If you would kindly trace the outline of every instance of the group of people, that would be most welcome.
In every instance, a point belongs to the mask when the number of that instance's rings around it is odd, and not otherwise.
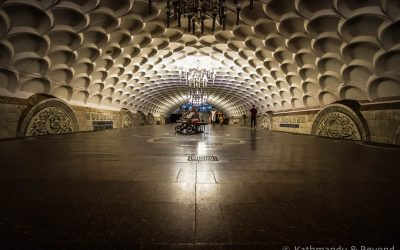
[[[183,119],[187,119],[198,118],[199,116],[199,115],[196,109],[195,108],[191,108],[191,109],[183,111],[182,113],[182,117]]]
[[[222,126],[225,118],[223,112],[212,109],[212,111],[208,113],[208,123],[210,123],[214,125],[216,124],[220,124],[220,126]],[[194,119],[200,119],[200,115],[198,111],[193,107],[189,110],[187,110],[182,112],[182,118],[185,119],[193,120]]]
[[[214,127],[218,122],[222,127],[225,118],[223,112],[219,111],[218,113],[215,109],[211,109],[213,110],[209,113],[209,123],[213,124]],[[190,111],[184,111],[182,114],[182,118],[190,119],[191,120],[195,119],[199,119],[199,113],[193,106]],[[254,104],[250,110],[251,126],[251,128],[256,127],[257,110]]]
[[[216,123],[219,123],[221,127],[222,126],[225,118],[223,112],[218,112],[214,109],[213,108],[209,117],[209,123],[212,123],[214,127]]]

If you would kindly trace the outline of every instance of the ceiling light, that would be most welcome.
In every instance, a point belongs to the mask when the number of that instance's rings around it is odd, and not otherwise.
[[[240,20],[239,16],[242,7],[241,4],[241,0],[234,0],[235,7],[231,8],[225,5],[225,0],[167,0],[166,17],[167,18],[166,22],[168,29],[170,25],[171,19],[176,20],[180,29],[181,27],[182,16],[187,19],[187,31],[195,34],[197,27],[200,27],[201,33],[204,33],[205,26],[204,23],[206,19],[212,19],[212,30],[214,33],[217,23],[221,26],[224,31],[226,26],[227,13],[230,12],[236,13],[236,25],[238,25]],[[250,0],[250,10],[253,6],[253,0]],[[149,11],[151,11],[151,3],[153,2],[149,0]]]

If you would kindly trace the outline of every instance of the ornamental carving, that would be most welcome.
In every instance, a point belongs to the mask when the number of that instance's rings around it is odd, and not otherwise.
[[[53,134],[58,134],[69,133],[73,132],[73,127],[71,119],[66,112],[59,108],[53,107],[48,107],[41,110],[34,115],[31,119],[27,128],[25,136],[35,136]]]
[[[317,135],[336,138],[354,140],[360,140],[361,138],[360,133],[356,125],[352,119],[348,116],[342,113],[338,112],[331,112],[322,118],[320,123],[318,125],[317,131]]]
[[[271,129],[271,125],[269,117],[265,116],[261,121],[261,128],[264,129],[269,130]]]
[[[128,114],[124,114],[126,115],[123,115],[122,120],[122,127],[125,128],[130,128],[132,127],[132,123],[131,118]]]
[[[137,117],[139,125],[141,126],[145,125],[145,118],[143,113],[139,112],[137,112]]]
[[[154,125],[154,116],[153,115],[149,113],[148,116],[148,125]]]
[[[160,117],[160,123],[161,125],[165,125],[165,118],[162,114]]]

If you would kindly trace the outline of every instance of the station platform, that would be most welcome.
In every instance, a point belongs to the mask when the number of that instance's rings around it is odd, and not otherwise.
[[[188,136],[175,134],[173,124],[168,125],[28,138],[21,140],[0,140],[0,245],[8,249],[187,249],[293,249],[297,246],[333,247],[348,246],[390,247],[399,243],[400,221],[399,205],[400,177],[400,151],[395,148],[385,148],[358,142],[327,139],[317,137],[226,126],[205,126],[206,133]]]

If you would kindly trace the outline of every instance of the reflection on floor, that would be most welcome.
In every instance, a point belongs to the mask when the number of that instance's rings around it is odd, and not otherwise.
[[[323,246],[327,247],[350,246],[391,246],[399,242],[400,237],[400,188],[400,150],[365,146],[359,143],[243,128],[225,127],[208,127],[207,134],[190,136],[174,135],[172,125],[35,138],[0,142],[0,245],[12,248],[109,249],[114,246],[130,249],[281,249],[285,246]],[[217,156],[220,161],[188,162],[188,156],[193,154]]]

